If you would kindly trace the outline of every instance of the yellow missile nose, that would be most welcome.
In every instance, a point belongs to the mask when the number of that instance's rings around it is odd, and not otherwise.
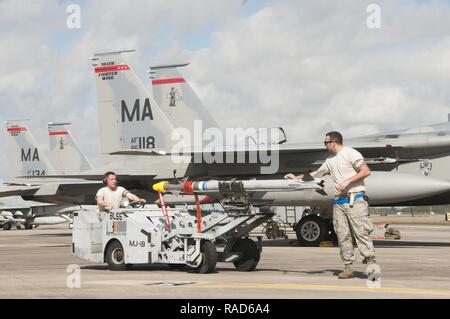
[[[162,181],[153,185],[153,190],[159,192],[165,192],[164,185],[170,183],[167,181]]]

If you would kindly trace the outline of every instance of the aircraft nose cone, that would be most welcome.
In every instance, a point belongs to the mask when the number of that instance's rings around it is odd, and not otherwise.
[[[406,201],[409,200],[419,199],[443,193],[450,190],[450,182],[420,175],[416,175],[392,172],[373,172],[365,181],[369,198],[371,204],[386,204]]]

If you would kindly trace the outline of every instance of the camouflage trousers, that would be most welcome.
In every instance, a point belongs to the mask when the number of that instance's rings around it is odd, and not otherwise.
[[[339,204],[333,205],[333,224],[335,232],[337,236],[340,249],[340,254],[344,265],[352,265],[355,259],[354,252],[354,246],[356,245],[364,259],[369,258],[375,259],[375,252],[372,240],[370,234],[374,229],[368,213],[368,205],[367,201],[361,198],[354,201],[353,208],[348,204]]]

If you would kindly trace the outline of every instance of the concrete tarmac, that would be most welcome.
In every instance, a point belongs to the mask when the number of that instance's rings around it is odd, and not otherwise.
[[[106,265],[89,262],[70,255],[71,231],[64,225],[53,226],[44,226],[31,230],[0,230],[0,298],[175,298],[180,299],[203,298],[249,298],[253,299],[270,298],[450,298],[450,227],[430,225],[392,225],[401,231],[402,241],[376,241],[377,261],[381,268],[382,276],[379,288],[368,288],[364,265],[358,255],[355,278],[340,281],[336,276],[342,267],[338,247],[300,247],[291,245],[293,237],[287,240],[264,240],[262,258],[255,272],[236,272],[232,264],[219,263],[215,274],[198,274],[173,270],[164,265],[134,266],[130,271],[116,272],[108,270]],[[67,270],[80,268],[80,276],[76,277]],[[80,288],[68,288],[76,282],[79,277]]]

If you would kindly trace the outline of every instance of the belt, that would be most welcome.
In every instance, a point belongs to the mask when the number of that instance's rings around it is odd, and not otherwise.
[[[347,197],[337,199],[333,199],[332,203],[334,204],[332,205],[341,204],[348,204],[350,203],[350,199],[348,195]],[[363,193],[359,193],[354,195],[354,200],[361,198],[364,198],[365,194]]]

